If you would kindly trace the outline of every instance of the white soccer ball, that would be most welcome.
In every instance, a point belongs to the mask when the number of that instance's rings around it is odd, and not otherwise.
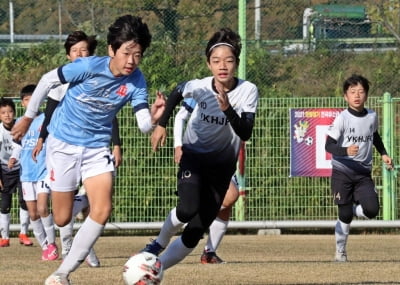
[[[309,136],[310,137],[305,138],[304,142],[305,142],[306,145],[311,146],[313,143],[313,138]]]
[[[140,252],[130,257],[124,266],[123,271],[123,279],[126,285],[155,285],[160,284],[163,276],[163,270],[162,265],[158,257],[152,253],[146,252]]]

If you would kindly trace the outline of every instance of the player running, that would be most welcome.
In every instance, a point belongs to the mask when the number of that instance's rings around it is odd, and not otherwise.
[[[152,148],[156,151],[160,145],[164,145],[166,137],[166,125],[175,108],[183,98],[193,98],[197,103],[188,122],[183,139],[182,154],[179,166],[177,187],[179,199],[176,208],[172,210],[166,219],[158,236],[152,243],[147,245],[143,250],[157,255],[166,247],[166,251],[159,257],[164,269],[167,269],[184,259],[196,246],[218,214],[230,182],[235,171],[241,141],[246,141],[251,137],[258,100],[258,91],[256,86],[250,82],[239,79],[234,76],[239,63],[239,57],[241,50],[240,36],[228,28],[224,28],[217,31],[209,40],[206,49],[207,65],[213,75],[202,79],[187,81],[181,96],[177,94],[168,96],[166,109],[158,125],[152,135]],[[181,236],[176,239],[168,246],[171,237],[187,223]]]
[[[41,102],[48,94],[49,90],[63,84],[70,83],[69,88],[54,113],[48,129],[46,164],[50,175],[53,212],[55,223],[60,226],[68,224],[71,219],[75,192],[81,181],[85,187],[90,206],[90,212],[75,236],[70,251],[57,270],[46,279],[45,285],[69,285],[69,275],[80,266],[103,231],[112,210],[113,173],[115,169],[109,147],[112,133],[112,122],[117,113],[125,104],[130,103],[136,116],[139,129],[145,133],[150,132],[164,111],[165,99],[159,93],[149,111],[147,87],[144,76],[138,67],[144,53],[151,43],[151,35],[147,26],[140,17],[126,15],[118,18],[109,28],[107,39],[109,56],[82,57],[71,63],[62,66],[43,75],[36,88],[24,117],[14,126],[13,134],[16,139],[24,135]]]
[[[343,88],[344,98],[348,104],[348,108],[340,113],[329,128],[325,147],[327,152],[332,153],[332,168],[331,185],[333,198],[338,207],[338,220],[335,227],[336,250],[335,257],[335,261],[342,262],[346,262],[347,258],[346,247],[350,229],[350,224],[354,215],[359,217],[371,219],[377,217],[379,210],[379,201],[377,192],[373,181],[371,177],[373,145],[381,155],[382,160],[387,166],[389,170],[393,168],[392,160],[388,155],[378,131],[378,118],[376,113],[372,110],[366,109],[364,105],[368,97],[369,85],[369,81],[361,75],[353,75],[344,81]]]

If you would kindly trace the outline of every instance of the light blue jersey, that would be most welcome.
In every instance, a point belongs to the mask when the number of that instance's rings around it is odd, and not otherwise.
[[[145,108],[148,109],[148,96],[146,82],[144,76],[138,68],[131,74],[126,76],[115,77],[111,72],[109,66],[111,58],[107,56],[103,57],[92,56],[79,58],[73,62],[58,68],[57,73],[50,73],[55,77],[53,81],[58,81],[62,84],[69,83],[69,87],[64,97],[56,109],[48,128],[50,134],[58,139],[73,145],[95,148],[109,146],[111,140],[112,130],[112,122],[118,111],[128,102],[130,102],[135,112]]]
[[[44,113],[42,113],[34,119],[29,128],[27,132],[22,139],[21,142],[22,150],[21,148],[20,159],[21,173],[20,178],[21,182],[37,182],[43,180],[47,174],[45,158],[46,154],[45,148],[45,144],[43,144],[43,148],[39,154],[36,158],[37,162],[34,161],[32,157],[32,152],[36,145],[40,134],[41,129],[44,119]]]

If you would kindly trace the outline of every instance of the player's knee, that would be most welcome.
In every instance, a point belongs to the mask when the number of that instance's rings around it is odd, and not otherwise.
[[[366,217],[370,219],[374,218],[378,215],[379,211],[379,201],[377,197],[373,197],[375,198],[364,199],[360,201],[361,207],[362,205],[363,212]]]
[[[338,205],[338,212],[339,220],[347,224],[351,223],[351,222],[353,218],[353,205],[351,204],[348,204],[344,205]]]
[[[181,223],[186,223],[190,221],[194,216],[196,213],[193,208],[188,207],[185,205],[178,205],[176,209],[176,215],[179,221],[183,222]]]
[[[71,218],[62,218],[57,216],[53,216],[54,220],[54,223],[59,227],[63,227],[69,224],[71,220]]]
[[[111,214],[112,211],[111,204],[110,207],[106,206],[105,207],[100,209],[100,208],[94,206],[90,208],[89,214],[91,219],[98,223],[103,224],[105,224]]]
[[[363,206],[363,211],[365,216],[370,219],[374,218],[378,215],[379,211],[379,205],[371,205],[369,206],[364,208]]]
[[[43,217],[47,217],[49,214],[47,206],[38,205],[37,207],[37,211],[39,215],[39,216]]]

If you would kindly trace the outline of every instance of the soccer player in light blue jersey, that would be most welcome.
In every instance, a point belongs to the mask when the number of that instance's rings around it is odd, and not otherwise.
[[[340,113],[329,127],[325,147],[326,151],[332,154],[332,165],[331,188],[334,201],[338,208],[338,219],[335,228],[335,237],[336,243],[335,262],[347,262],[346,246],[352,220],[354,215],[358,217],[370,219],[376,217],[379,212],[379,203],[378,194],[371,176],[373,152],[374,145],[388,169],[393,169],[392,160],[388,155],[378,131],[378,118],[375,111],[365,108],[369,90],[369,81],[361,75],[354,74],[345,80],[343,86],[344,98],[348,104],[348,108]]]
[[[151,35],[147,26],[140,17],[125,15],[117,19],[109,28],[107,39],[109,56],[100,57],[96,56],[79,58],[73,62],[60,67],[42,76],[24,115],[13,130],[13,135],[16,140],[25,133],[41,102],[47,95],[50,89],[69,82],[69,88],[54,113],[48,129],[46,163],[49,170],[54,220],[57,225],[64,226],[70,222],[75,191],[82,180],[90,203],[90,213],[78,231],[73,241],[70,251],[57,270],[46,279],[45,284],[70,284],[69,275],[83,262],[103,230],[112,209],[112,187],[114,166],[109,148],[112,132],[112,122],[117,113],[125,104],[130,103],[135,113],[139,129],[145,133],[150,132],[158,121],[165,108],[165,99],[160,92],[149,110],[147,87],[144,76],[138,67],[144,53],[151,43]]]
[[[240,36],[228,28],[223,28],[214,33],[208,42],[205,50],[207,65],[213,76],[188,81],[185,86],[181,95],[171,93],[167,101],[165,111],[151,137],[152,146],[155,151],[165,143],[167,133],[166,128],[167,123],[175,108],[184,98],[193,98],[197,104],[187,124],[183,138],[182,155],[177,176],[178,204],[168,215],[157,238],[142,250],[158,255],[165,249],[164,253],[160,254],[160,260],[165,270],[175,265],[185,258],[196,246],[218,214],[232,177],[235,171],[241,142],[248,140],[251,136],[254,124],[258,100],[258,89],[253,83],[234,77],[238,66],[241,49]],[[182,235],[169,244],[171,237],[187,223]]]
[[[57,246],[55,242],[55,229],[52,214],[49,212],[48,203],[50,191],[45,160],[45,151],[42,151],[37,157],[35,162],[32,158],[32,152],[37,142],[42,126],[44,119],[44,113],[40,113],[34,119],[27,132],[23,137],[20,144],[14,143],[13,152],[9,161],[9,167],[11,168],[18,162],[21,168],[20,179],[22,186],[22,193],[28,209],[30,220],[34,235],[38,242],[42,250],[42,260],[57,260],[59,255]],[[21,105],[26,108],[36,87],[33,83],[23,87],[20,93],[21,101]]]
[[[67,59],[72,62],[78,58],[81,57],[93,56],[97,46],[97,41],[95,36],[89,36],[82,31],[75,31],[69,34],[64,44]],[[45,111],[45,117],[39,138],[35,147],[32,152],[32,155],[34,159],[39,155],[43,147],[43,144],[48,135],[47,127],[57,106],[64,96],[69,85],[70,84],[65,84],[51,90],[48,95]],[[70,223],[63,227],[59,227],[62,253],[62,258],[64,258],[68,253],[72,244],[73,232],[73,227],[76,214],[82,212],[85,219],[89,211],[89,206],[86,194],[80,195],[78,192],[74,199],[73,216]],[[121,141],[119,135],[118,121],[116,117],[113,121],[112,135],[113,149],[112,153],[114,162],[116,168],[122,163]],[[100,262],[93,248],[92,248],[85,260],[90,267],[100,267]]]

